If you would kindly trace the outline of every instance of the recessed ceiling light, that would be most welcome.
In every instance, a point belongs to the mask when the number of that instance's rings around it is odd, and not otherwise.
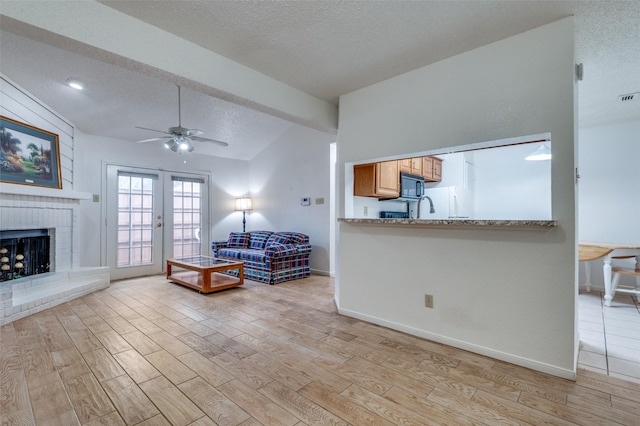
[[[66,82],[68,86],[69,86],[77,90],[82,90],[86,87],[84,83],[80,80],[75,78],[68,78]]]

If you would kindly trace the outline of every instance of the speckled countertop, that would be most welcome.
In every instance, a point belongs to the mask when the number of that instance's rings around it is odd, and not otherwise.
[[[397,226],[429,227],[434,228],[478,228],[527,229],[550,229],[558,226],[558,220],[483,220],[461,219],[427,220],[429,219],[392,219],[370,218],[338,218],[339,222],[351,224],[374,225]]]

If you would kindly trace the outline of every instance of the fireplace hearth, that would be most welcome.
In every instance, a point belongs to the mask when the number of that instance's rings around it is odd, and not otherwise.
[[[108,287],[110,280],[109,267],[81,267],[79,263],[79,249],[78,208],[81,200],[90,200],[90,194],[85,195],[71,191],[66,193],[42,188],[34,188],[2,184],[0,188],[0,223],[2,227],[0,231],[1,249],[5,247],[6,253],[0,254],[0,270],[5,281],[0,282],[0,326],[7,324],[27,316],[72,300],[100,289]],[[25,248],[34,250],[37,254],[28,256]],[[34,242],[31,238],[41,239],[39,243]],[[43,248],[42,244],[48,244],[48,249]],[[6,265],[3,272],[2,265]]]
[[[50,249],[50,237],[48,229],[28,229],[26,230],[6,230],[0,231],[0,282],[12,280],[39,274],[46,273],[51,271]]]

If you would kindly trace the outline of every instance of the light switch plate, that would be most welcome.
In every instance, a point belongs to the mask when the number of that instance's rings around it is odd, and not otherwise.
[[[309,206],[310,204],[310,197],[303,197],[302,199],[301,197],[301,202],[300,202],[302,206]]]

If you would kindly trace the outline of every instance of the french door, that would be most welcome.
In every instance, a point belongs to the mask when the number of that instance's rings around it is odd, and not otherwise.
[[[107,207],[106,218],[107,264],[109,265],[112,279],[120,279],[146,275],[159,274],[164,272],[166,258],[183,258],[207,252],[208,232],[208,176],[138,168],[107,165]]]

